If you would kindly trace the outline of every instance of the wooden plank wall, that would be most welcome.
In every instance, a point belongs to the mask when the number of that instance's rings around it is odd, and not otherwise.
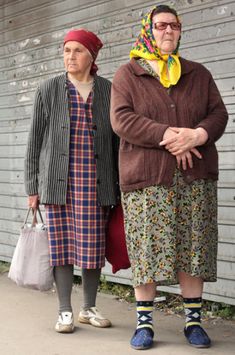
[[[128,61],[128,53],[140,29],[140,19],[147,10],[158,2],[154,1],[128,0],[50,0],[0,0],[0,7],[0,159],[0,260],[10,261],[19,233],[19,228],[24,218],[26,210],[26,200],[23,183],[23,161],[34,92],[39,81],[63,71],[61,44],[65,32],[70,28],[85,27],[99,34],[105,45],[98,59],[101,75],[111,79],[119,65]],[[235,99],[234,95],[235,81],[235,1],[223,0],[219,1],[203,0],[180,0],[178,1],[160,1],[174,6],[181,15],[183,23],[183,31],[180,51],[182,56],[203,63],[212,73],[221,92],[230,115],[226,133],[217,144],[220,156],[219,205],[219,232],[218,283],[206,285],[204,298],[235,304],[235,160],[234,156],[235,144]],[[124,271],[112,276],[109,264],[104,271],[108,279],[130,284],[130,271]],[[179,292],[174,288],[167,288],[168,291]]]

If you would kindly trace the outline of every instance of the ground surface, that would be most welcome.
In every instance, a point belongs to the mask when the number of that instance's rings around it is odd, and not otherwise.
[[[136,319],[134,306],[124,302],[117,301],[114,296],[98,294],[97,306],[112,320],[113,327],[108,329],[99,329],[76,322],[76,331],[72,334],[59,334],[54,331],[54,326],[57,316],[57,299],[54,291],[43,293],[18,287],[10,280],[9,280],[6,273],[0,276],[0,313],[1,317],[0,328],[0,355],[94,355],[98,354],[107,355],[119,355],[140,354],[129,347],[129,341],[135,327]],[[213,347],[209,349],[194,349],[187,344],[182,331],[184,324],[184,318],[163,312],[154,311],[155,343],[153,348],[143,354],[168,355],[205,355],[209,354],[218,355],[231,355],[235,353],[235,322],[217,319],[204,322],[204,326],[213,340]],[[81,286],[76,286],[73,291],[72,298],[75,317],[77,315],[82,298]]]

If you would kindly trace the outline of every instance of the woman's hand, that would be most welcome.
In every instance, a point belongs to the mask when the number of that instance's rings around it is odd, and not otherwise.
[[[194,148],[189,151],[187,151],[184,153],[180,154],[176,156],[177,163],[177,167],[180,168],[182,165],[183,170],[187,170],[188,167],[193,168],[193,163],[192,154],[194,154],[197,158],[202,159],[202,156],[199,151],[195,148]]]
[[[176,156],[190,151],[197,146],[203,145],[207,141],[208,137],[207,131],[200,127],[196,129],[184,128],[173,127],[169,127],[165,132],[162,140],[159,145],[164,147],[172,154]]]
[[[160,143],[161,146],[165,144],[162,144],[163,142],[168,141],[173,141],[175,140],[178,133],[178,131],[173,127],[168,127],[165,131],[165,132],[163,136],[163,141],[161,142]]]
[[[160,144],[161,146],[167,144],[165,148],[172,154],[176,157],[177,163],[178,168],[182,167],[183,171],[193,167],[193,163],[192,154],[194,154],[198,159],[202,159],[202,155],[201,154],[196,148],[192,148],[188,150],[183,151],[185,152],[178,153],[170,152],[172,151],[166,147],[171,144],[173,145],[177,141],[179,133],[180,132],[184,131],[185,134],[185,130],[195,131],[198,129],[194,130],[189,128],[184,128],[170,127],[168,128],[167,128],[164,134],[162,142]],[[205,138],[208,139],[206,131],[202,128],[202,129],[206,134]],[[198,130],[197,133],[201,133]]]
[[[32,196],[28,196],[28,206],[32,208],[33,208],[33,210],[37,208],[39,204],[39,195],[30,195]]]

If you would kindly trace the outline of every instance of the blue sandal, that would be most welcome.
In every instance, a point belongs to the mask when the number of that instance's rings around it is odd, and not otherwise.
[[[186,328],[184,328],[184,332],[185,336],[189,343],[191,345],[197,348],[209,348],[211,345],[211,341],[204,329],[199,325],[193,325]]]
[[[141,328],[136,330],[132,338],[130,343],[132,348],[138,350],[143,350],[151,348],[153,344],[153,339],[154,333],[152,329],[147,327],[145,328]]]

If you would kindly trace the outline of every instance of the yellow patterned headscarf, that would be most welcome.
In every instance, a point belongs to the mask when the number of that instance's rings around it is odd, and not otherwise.
[[[157,60],[158,64],[159,70],[160,81],[164,87],[169,87],[176,84],[180,78],[181,74],[181,65],[179,59],[179,52],[178,54],[179,42],[176,49],[171,55],[167,54],[162,55],[157,47],[152,31],[152,15],[154,10],[157,9],[157,6],[145,15],[142,21],[142,25],[141,32],[136,41],[130,53],[130,58],[142,58],[150,60]],[[179,20],[178,16],[177,18],[178,22]]]

